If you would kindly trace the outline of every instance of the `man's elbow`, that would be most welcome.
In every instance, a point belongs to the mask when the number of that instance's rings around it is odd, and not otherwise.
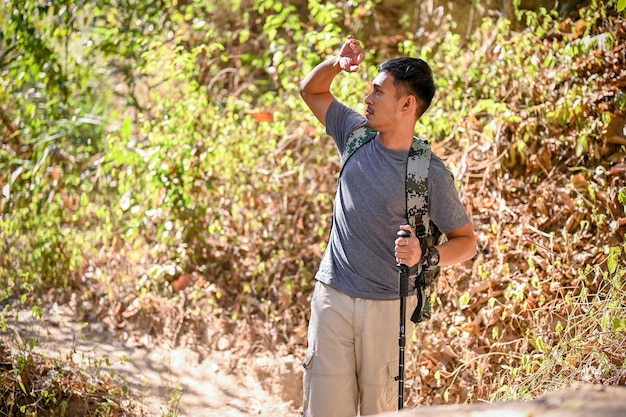
[[[472,243],[469,248],[468,255],[468,260],[474,257],[477,253],[477,243],[475,238],[474,240],[473,238]]]
[[[300,85],[300,96],[305,102],[309,107],[315,106],[319,102],[323,101],[325,94],[313,91],[311,89],[306,83],[302,82]]]
[[[468,260],[473,258],[477,253],[477,240],[476,236],[473,232],[468,236],[467,237],[467,242],[465,246],[465,260]]]
[[[470,228],[469,232],[466,237],[467,240],[466,245],[466,253],[467,259],[470,259],[474,257],[477,253],[477,237],[471,225]]]
[[[299,92],[301,97],[306,100],[306,96],[311,94],[310,93],[308,89],[309,85],[309,84],[306,79],[302,80],[301,80],[299,84]]]
[[[313,95],[310,91],[306,89],[306,85],[305,87],[301,82],[300,87],[300,96],[307,106],[313,110],[314,101],[313,99]]]

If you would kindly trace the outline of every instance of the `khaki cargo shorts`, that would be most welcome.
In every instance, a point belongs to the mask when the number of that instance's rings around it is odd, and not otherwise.
[[[359,415],[369,415],[396,410],[398,402],[398,382],[395,378],[398,374],[399,352],[398,339],[400,328],[400,300],[367,300],[348,296],[330,286],[317,281],[311,300],[311,317],[308,330],[308,349],[304,363],[303,390],[303,417],[353,417]],[[406,321],[416,305],[416,296],[406,298]],[[407,345],[414,327],[409,325],[406,329]],[[405,356],[405,364],[410,359]]]

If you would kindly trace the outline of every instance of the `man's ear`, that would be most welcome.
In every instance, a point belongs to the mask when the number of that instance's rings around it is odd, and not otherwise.
[[[405,111],[415,111],[416,106],[420,105],[415,96],[411,95],[407,95],[404,100],[404,103],[402,109]]]

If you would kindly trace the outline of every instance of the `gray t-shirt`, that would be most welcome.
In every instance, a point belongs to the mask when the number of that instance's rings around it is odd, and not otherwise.
[[[327,248],[315,278],[352,297],[383,300],[398,298],[398,271],[394,255],[394,244],[399,226],[407,223],[405,181],[408,151],[392,151],[382,146],[377,138],[365,144],[352,155],[345,166],[339,180],[335,197],[333,221]],[[429,211],[431,218],[443,233],[454,231],[470,222],[465,210],[459,199],[452,174],[433,152],[428,175],[429,197]],[[348,136],[353,130],[366,124],[367,118],[335,100],[328,109],[326,119],[327,133],[332,136],[341,155],[345,147]]]

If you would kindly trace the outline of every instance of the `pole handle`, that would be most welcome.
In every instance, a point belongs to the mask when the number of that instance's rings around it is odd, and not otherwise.
[[[406,265],[401,263],[397,265],[399,269],[399,283],[398,292],[400,297],[407,297],[409,293],[408,283],[409,271],[409,267]],[[398,237],[406,238],[410,237],[411,233],[405,230],[401,230],[396,233]]]
[[[397,232],[397,236],[399,237],[403,237],[406,238],[410,237],[411,233],[410,231],[404,230],[400,230]]]

